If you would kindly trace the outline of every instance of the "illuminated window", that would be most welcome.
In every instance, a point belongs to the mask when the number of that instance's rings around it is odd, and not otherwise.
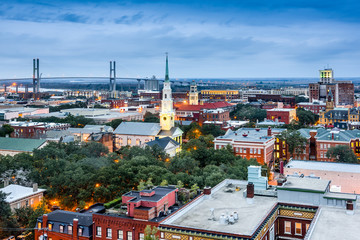
[[[302,224],[300,223],[295,223],[295,234],[298,235],[302,235]]]
[[[73,226],[69,225],[67,228],[67,232],[68,234],[72,234],[73,228]]]
[[[100,226],[99,226],[97,227],[96,228],[96,236],[101,237],[102,233],[102,231]]]
[[[310,224],[306,224],[306,231],[308,231]]]
[[[131,145],[131,139],[127,139],[127,145]]]
[[[53,226],[50,222],[48,225],[48,230],[51,231],[52,231],[52,228]]]
[[[140,145],[140,139],[136,139],[136,145]]]
[[[112,238],[112,229],[111,228],[107,228],[106,234],[106,238]]]
[[[291,234],[291,222],[287,221],[284,222],[285,228],[285,233],[290,234]]]
[[[42,223],[40,222],[37,223],[37,228],[40,229],[42,228]]]
[[[127,240],[132,240],[132,233],[133,232],[129,231],[127,233]]]
[[[122,230],[118,230],[118,234],[117,239],[119,240],[123,240],[123,231]]]
[[[277,158],[281,157],[279,156],[279,152],[276,153]]]

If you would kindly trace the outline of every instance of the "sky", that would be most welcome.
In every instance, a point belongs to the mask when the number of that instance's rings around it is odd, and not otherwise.
[[[333,68],[335,77],[360,77],[360,1],[356,0],[269,0],[265,1],[259,0],[146,0],[139,1],[73,0],[53,1],[37,0],[0,0],[0,78],[32,77],[32,58],[40,58],[40,71],[43,77],[60,76],[109,76],[109,60],[117,61],[117,77],[150,77],[154,75],[159,78],[164,78],[165,70],[165,52],[169,53],[170,78],[254,78],[319,77],[318,70],[328,67]]]

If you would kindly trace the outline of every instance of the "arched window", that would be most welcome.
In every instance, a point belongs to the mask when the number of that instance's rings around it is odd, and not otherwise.
[[[131,145],[131,139],[129,137],[127,140],[127,145]]]

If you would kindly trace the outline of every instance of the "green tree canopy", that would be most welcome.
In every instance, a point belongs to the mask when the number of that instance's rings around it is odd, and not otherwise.
[[[281,134],[277,135],[277,136],[280,140],[285,141],[288,146],[288,150],[290,154],[291,157],[298,156],[305,150],[307,142],[308,142],[306,138],[301,135],[299,131],[295,130],[288,130],[286,131],[282,131]]]
[[[338,162],[349,163],[359,163],[359,160],[350,147],[346,145],[337,145],[337,146],[329,148],[326,154],[327,158],[331,158],[336,159],[334,160]]]

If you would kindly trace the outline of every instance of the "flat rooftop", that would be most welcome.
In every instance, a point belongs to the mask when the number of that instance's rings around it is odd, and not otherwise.
[[[273,208],[277,202],[277,198],[271,197],[255,196],[253,200],[253,204],[248,204],[245,197],[244,198],[243,193],[246,188],[246,181],[226,180],[224,181],[230,181],[236,186],[241,187],[240,191],[226,192],[228,188],[225,184],[216,190],[213,187],[211,196],[207,195],[206,194],[186,207],[190,209],[186,211],[180,210],[172,216],[164,221],[163,224],[176,226],[180,226],[204,230],[219,232],[236,234],[249,236],[253,234],[258,226]],[[222,214],[229,215],[234,212],[237,212],[239,217],[238,221],[231,225],[220,224],[219,219]],[[214,210],[215,221],[209,219],[212,207]]]
[[[321,192],[325,192],[328,187],[330,183],[330,181],[328,180],[313,178],[292,177],[291,177],[287,177],[287,181],[281,186],[276,187],[279,190],[294,190],[292,191],[299,190],[307,190]]]
[[[322,207],[317,221],[313,227],[312,231],[308,239],[314,240],[331,239],[340,239],[344,240],[351,239],[359,239],[359,233],[358,226],[360,222],[360,209],[355,210],[354,215],[347,215],[345,209],[340,209],[332,207]],[[357,206],[358,209],[360,206]]]
[[[320,170],[325,171],[346,172],[356,173],[360,173],[360,164],[341,163],[333,162],[325,162],[313,161],[291,160],[284,168],[297,169]]]

